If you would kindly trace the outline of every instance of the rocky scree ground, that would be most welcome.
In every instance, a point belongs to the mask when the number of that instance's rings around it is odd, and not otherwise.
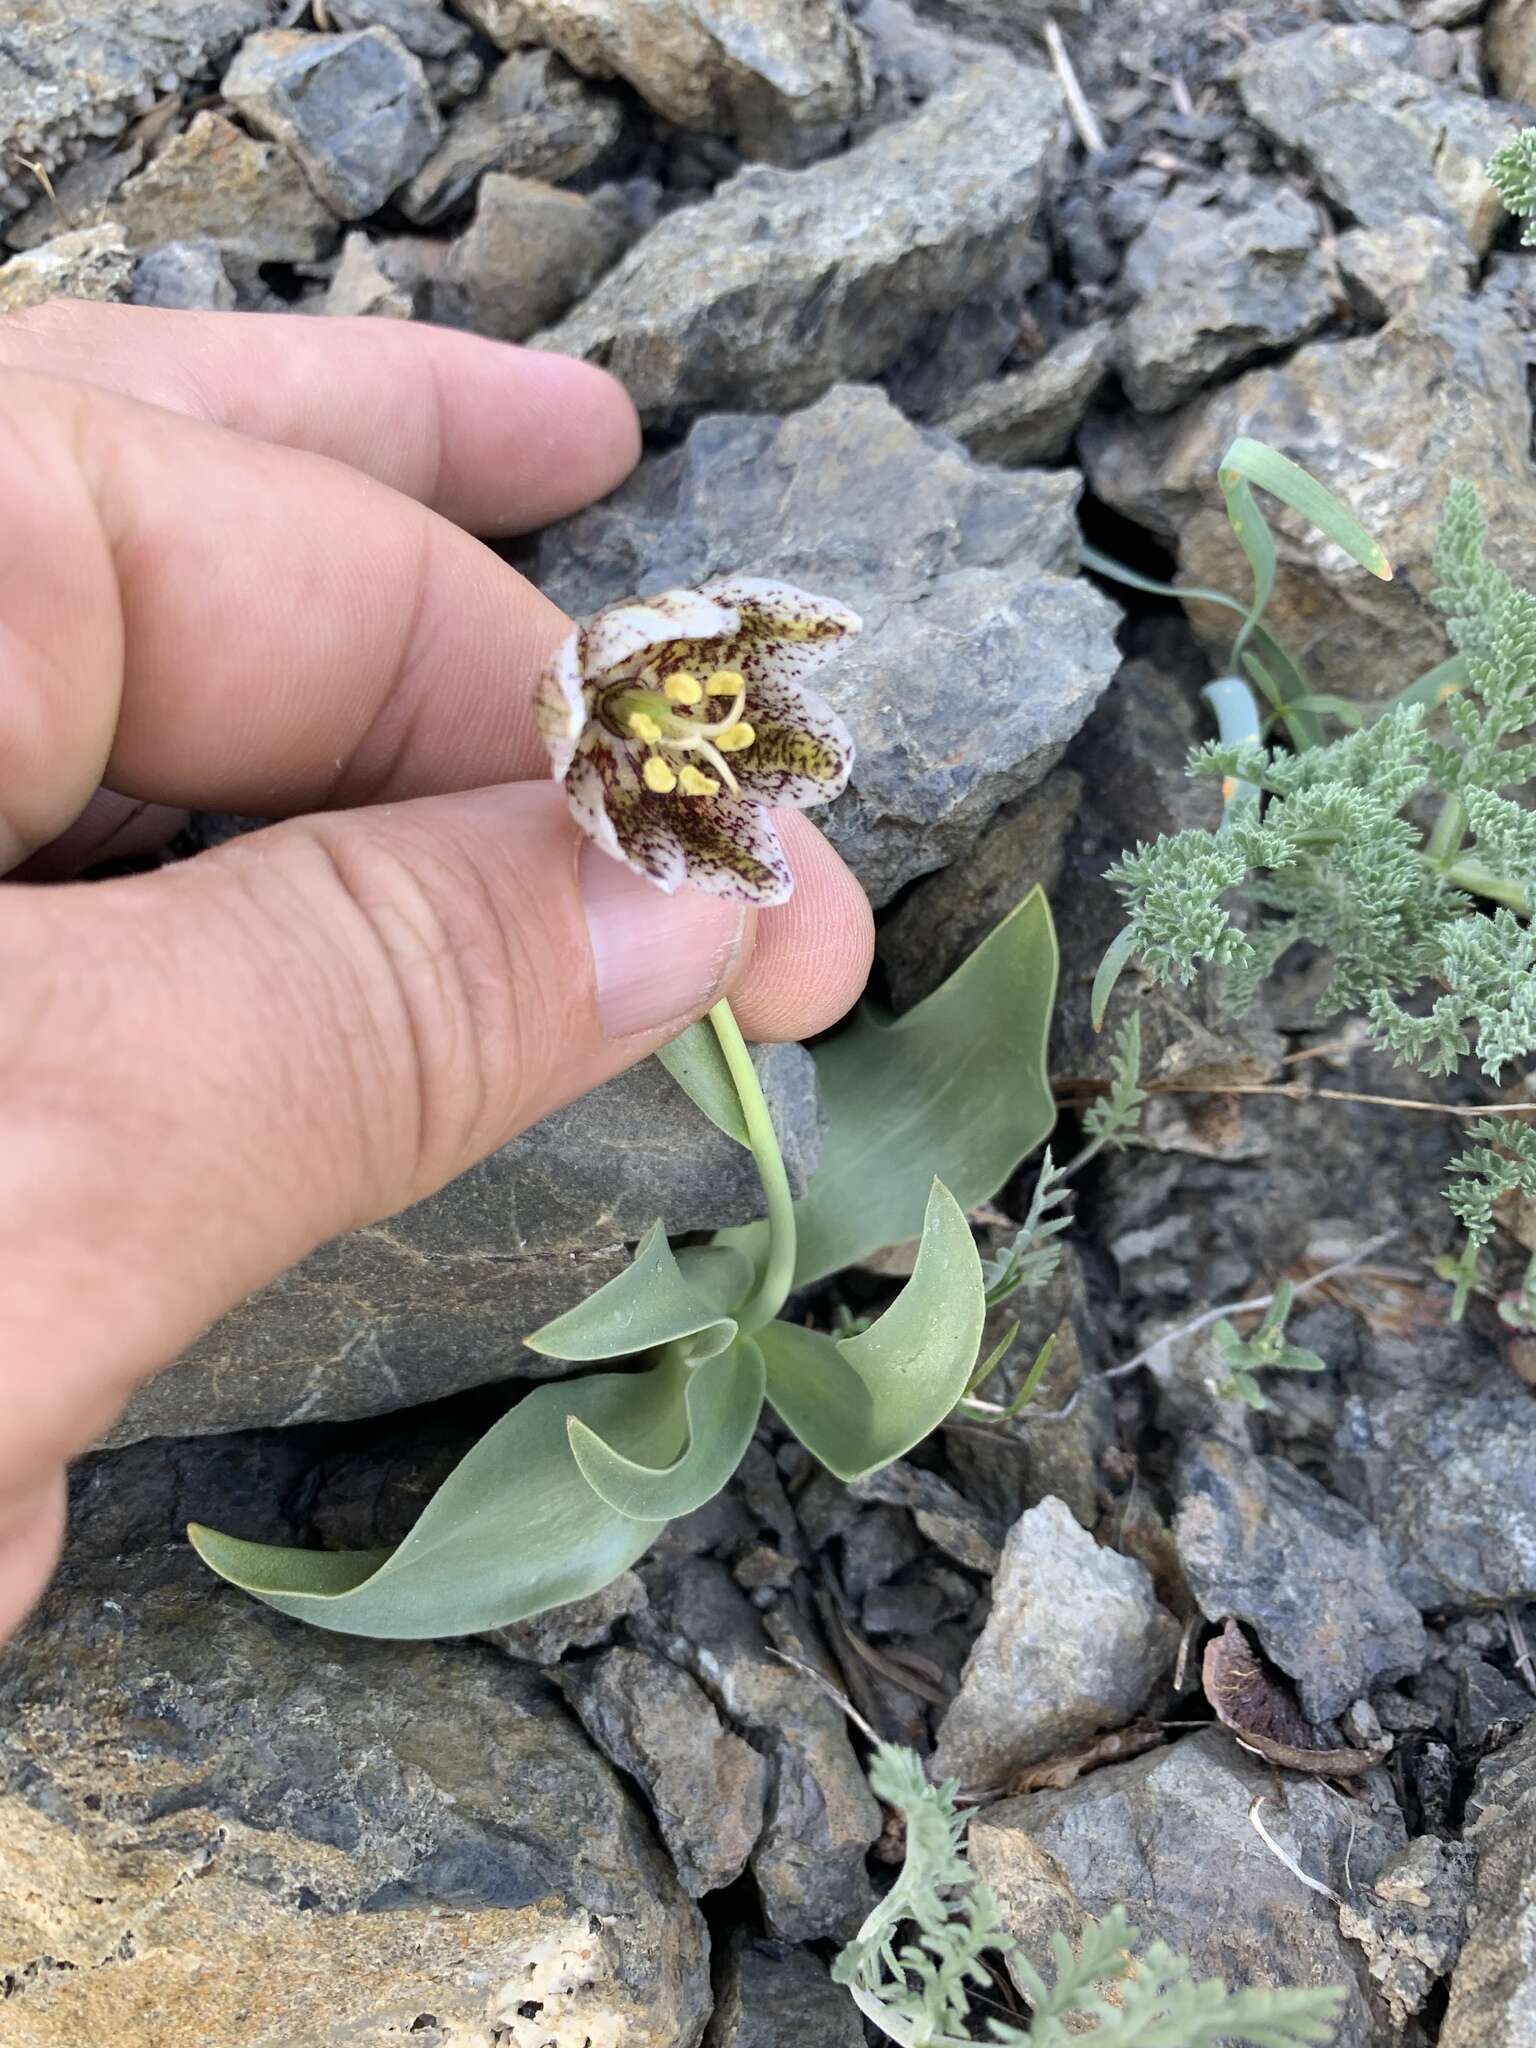
[[[1343,1984],[1347,2048],[1514,2048],[1530,2036],[1536,1797],[1536,1361],[1481,1301],[1453,1328],[1430,1264],[1452,1238],[1438,1188],[1457,1138],[1442,1117],[1230,1091],[1299,1072],[1364,1092],[1429,1095],[1315,1020],[1303,961],[1235,1026],[1204,991],[1137,992],[1153,1095],[1140,1148],[1105,1161],[1080,1193],[1061,1270],[1026,1310],[1004,1397],[1047,1334],[1059,1339],[1035,1412],[990,1432],[947,1429],[891,1470],[846,1487],[769,1425],[729,1488],[597,1599],[474,1642],[381,1646],[304,1631],[207,1576],[180,1541],[200,1517],[266,1541],[387,1543],[507,1398],[493,1383],[549,1369],[515,1340],[610,1275],[658,1212],[679,1232],[753,1214],[745,1163],[650,1067],[562,1113],[417,1210],[327,1247],[210,1332],[78,1467],[70,1551],[45,1608],[0,1662],[0,2048],[115,2040],[244,2048],[420,2039],[426,2048],[759,2048],[861,2041],[864,2026],[826,1971],[898,1855],[825,1677],[873,1724],[984,1794],[973,1856],[1030,1952],[1112,1904],[1234,1981]],[[628,382],[651,430],[640,470],[610,499],[517,555],[572,610],[740,565],[845,595],[868,621],[859,651],[828,678],[862,752],[830,830],[880,910],[880,984],[899,1008],[925,995],[1037,880],[1054,899],[1064,958],[1051,1064],[1067,1120],[1107,1072],[1086,989],[1120,914],[1102,871],[1126,845],[1214,817],[1215,792],[1182,776],[1223,619],[1104,589],[1076,573],[1078,530],[1152,574],[1244,588],[1213,472],[1234,433],[1271,439],[1350,500],[1399,567],[1382,586],[1282,517],[1274,619],[1333,690],[1383,698],[1445,652],[1428,600],[1432,532],[1451,477],[1478,483],[1501,564],[1530,578],[1536,515],[1529,381],[1536,298],[1479,166],[1536,107],[1536,6],[1521,0],[1358,0],[1213,9],[1191,0],[1065,0],[1053,10],[1087,114],[1069,112],[1035,0],[139,0],[39,1],[0,27],[0,310],[25,313],[53,297],[437,321],[589,355]],[[1199,1645],[1231,1620],[1300,1714],[1383,1760],[1347,1783],[1262,1764],[1209,1719]],[[1212,1398],[1205,1309],[1308,1277],[1387,1229],[1388,1247],[1304,1298],[1291,1329],[1327,1370],[1280,1380],[1260,1417]],[[794,1179],[814,1171],[822,1130],[809,1056],[787,1047],[760,1057]],[[841,1276],[805,1312],[878,1308],[893,1282],[876,1269]]]

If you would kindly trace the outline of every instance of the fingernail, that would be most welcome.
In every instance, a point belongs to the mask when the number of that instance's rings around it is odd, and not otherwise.
[[[670,897],[594,846],[586,846],[580,856],[579,877],[596,973],[600,1021],[607,1037],[621,1037],[660,1028],[708,1006],[719,994],[740,950],[746,923],[745,908],[685,887]]]

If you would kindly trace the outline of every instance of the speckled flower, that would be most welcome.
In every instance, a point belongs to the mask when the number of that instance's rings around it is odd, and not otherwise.
[[[783,902],[794,883],[769,812],[779,806],[805,808],[834,799],[846,785],[853,759],[852,739],[832,708],[804,686],[804,678],[837,654],[861,628],[858,618],[843,607],[776,581],[726,576],[698,588],[616,603],[573,632],[544,669],[534,698],[538,725],[579,825],[599,846],[669,894],[683,884],[762,907]]]

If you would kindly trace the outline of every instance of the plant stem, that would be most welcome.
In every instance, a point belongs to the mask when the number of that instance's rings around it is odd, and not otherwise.
[[[1520,884],[1491,870],[1473,857],[1457,861],[1445,870],[1445,878],[1451,885],[1514,909],[1518,915],[1528,917],[1533,913],[1528,893]]]
[[[1426,854],[1431,860],[1443,864],[1453,861],[1461,846],[1465,828],[1466,816],[1460,797],[1450,793],[1445,798],[1425,849]]]
[[[796,1229],[791,1192],[778,1141],[750,1055],[728,1002],[722,1000],[708,1013],[740,1102],[748,1137],[766,1197],[770,1246],[757,1287],[735,1316],[742,1333],[749,1335],[773,1320],[783,1306],[792,1285],[796,1253]]]

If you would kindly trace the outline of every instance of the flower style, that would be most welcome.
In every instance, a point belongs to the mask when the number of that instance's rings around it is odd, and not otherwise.
[[[782,903],[794,884],[768,811],[775,806],[808,807],[834,799],[847,784],[853,758],[852,738],[830,706],[804,687],[803,678],[837,654],[860,631],[860,619],[838,604],[774,581],[726,576],[699,587],[611,605],[569,636],[542,673],[534,698],[538,725],[579,825],[601,848],[670,894],[683,884],[759,907]]]

